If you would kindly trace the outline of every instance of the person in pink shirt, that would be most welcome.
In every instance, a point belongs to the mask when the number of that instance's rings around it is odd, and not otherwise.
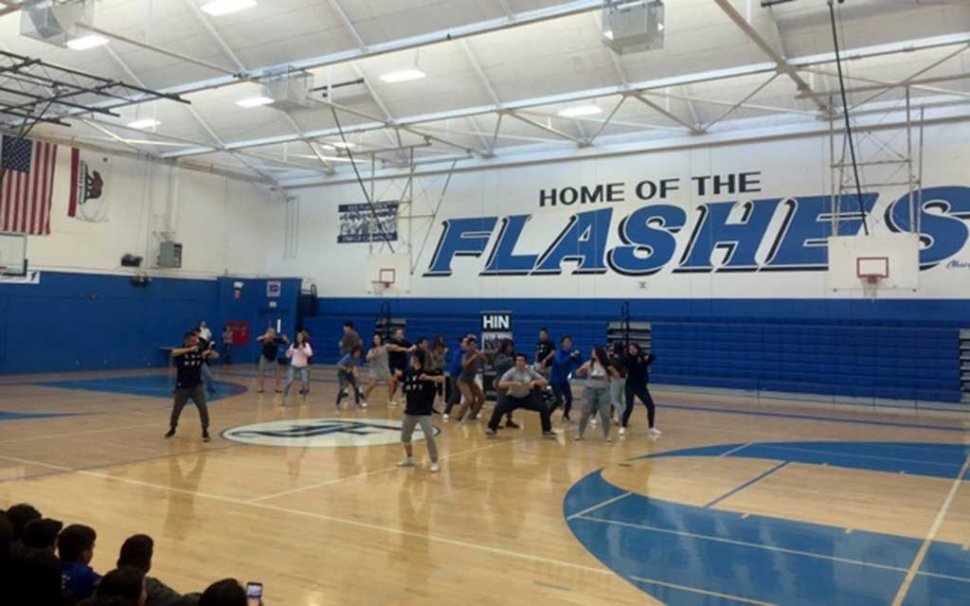
[[[309,393],[309,360],[313,353],[312,349],[307,340],[306,333],[302,331],[296,334],[294,343],[291,344],[286,353],[286,357],[290,359],[290,365],[288,369],[287,380],[286,386],[284,392],[283,402],[285,403],[291,386],[297,374],[299,374],[301,383],[300,395],[305,396]]]

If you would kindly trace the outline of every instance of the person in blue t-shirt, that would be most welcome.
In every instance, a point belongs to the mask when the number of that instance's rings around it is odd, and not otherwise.
[[[583,362],[581,351],[572,347],[572,338],[567,335],[562,337],[560,347],[555,353],[551,361],[550,384],[555,395],[555,399],[550,412],[554,412],[558,407],[563,406],[563,422],[571,423],[570,415],[573,399],[569,382],[571,374],[581,366]]]
[[[362,347],[356,346],[338,362],[338,393],[336,403],[337,410],[340,410],[341,401],[346,394],[345,387],[350,387],[354,389],[355,404],[360,408],[366,408],[366,403],[362,403],[359,385],[355,373],[360,364],[360,359],[362,355]]]
[[[92,528],[77,524],[66,527],[57,538],[58,554],[61,561],[62,584],[64,591],[69,591],[76,600],[83,600],[93,595],[95,588],[101,577],[89,565],[93,557],[96,538],[96,533]]]
[[[448,386],[446,402],[443,419],[447,421],[453,408],[461,399],[461,393],[456,382],[462,370],[462,360],[466,350],[467,344],[467,336],[461,338],[459,345],[452,353],[447,368],[447,374]]]

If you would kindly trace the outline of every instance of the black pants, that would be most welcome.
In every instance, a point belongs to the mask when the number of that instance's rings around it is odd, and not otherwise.
[[[209,424],[209,417],[204,390],[201,384],[193,388],[187,389],[175,389],[174,394],[174,404],[170,420],[170,428],[174,430],[177,426],[182,412],[189,398],[194,402],[199,413],[202,429],[204,432],[208,430]]]
[[[517,398],[507,394],[502,400],[494,409],[488,425],[489,429],[497,430],[501,419],[504,415],[509,414],[513,411],[520,408],[540,413],[539,414],[543,433],[551,432],[551,422],[550,418],[551,412],[542,399],[535,391],[523,398]]]
[[[459,403],[461,399],[461,394],[457,384],[457,376],[450,376],[448,379],[448,392],[446,400],[445,414],[450,414],[455,404]]]
[[[561,406],[563,407],[563,417],[568,419],[573,403],[573,397],[570,384],[568,380],[551,384],[555,397],[555,401],[550,412],[553,412]]]
[[[655,422],[655,404],[649,391],[646,385],[636,386],[631,386],[628,382],[625,389],[626,393],[626,408],[623,414],[621,426],[626,427],[633,410],[635,396],[644,404],[647,409],[648,417],[648,426],[653,429]]]

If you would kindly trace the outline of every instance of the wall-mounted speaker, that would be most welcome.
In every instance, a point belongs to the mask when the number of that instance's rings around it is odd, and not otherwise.
[[[130,254],[125,254],[121,259],[121,265],[124,267],[140,267],[143,260],[143,257]]]

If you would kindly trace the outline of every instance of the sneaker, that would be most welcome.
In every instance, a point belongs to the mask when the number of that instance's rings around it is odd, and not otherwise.
[[[590,419],[590,425],[595,427],[596,426],[598,422],[596,418],[595,417]]]
[[[429,472],[432,473],[436,473],[439,471],[439,467],[437,462],[431,462],[429,468]]]
[[[261,394],[265,392],[264,391],[263,389],[259,389],[258,388],[257,393]]]
[[[506,422],[505,427],[505,428],[518,429],[520,428],[520,425],[516,424],[514,421],[510,420]]]
[[[584,440],[583,436],[577,435],[574,437],[574,441],[580,441]]]
[[[398,408],[399,406],[398,402],[393,400],[389,402],[389,407],[392,408]]]
[[[367,402],[362,402],[359,404],[359,408],[363,409],[367,409],[368,407],[368,406]]]
[[[626,427],[620,427],[620,428],[618,432],[620,436],[622,436],[626,435],[627,431]]]
[[[543,432],[542,434],[543,438],[555,440],[558,439],[558,433],[557,435],[554,431],[550,431],[548,432]]]
[[[170,428],[170,430],[164,435],[165,439],[167,439],[171,438],[175,436],[176,432],[175,428]]]
[[[207,443],[211,441],[211,438],[208,432],[209,431],[203,431],[202,436],[202,441]]]
[[[415,467],[415,462],[413,457],[407,457],[397,464],[397,467]]]
[[[449,421],[450,416],[448,413],[444,413],[443,415],[443,419],[445,422]]]
[[[498,434],[497,433],[496,431],[490,428],[488,428],[485,432],[486,437],[494,437]]]
[[[612,443],[613,439],[612,440],[612,436],[607,436],[606,438],[606,442],[608,443]]]
[[[654,427],[649,429],[648,433],[652,436],[658,436],[662,435],[662,431]]]
[[[564,425],[568,425],[573,423],[573,421],[568,417],[563,417],[562,422]]]

